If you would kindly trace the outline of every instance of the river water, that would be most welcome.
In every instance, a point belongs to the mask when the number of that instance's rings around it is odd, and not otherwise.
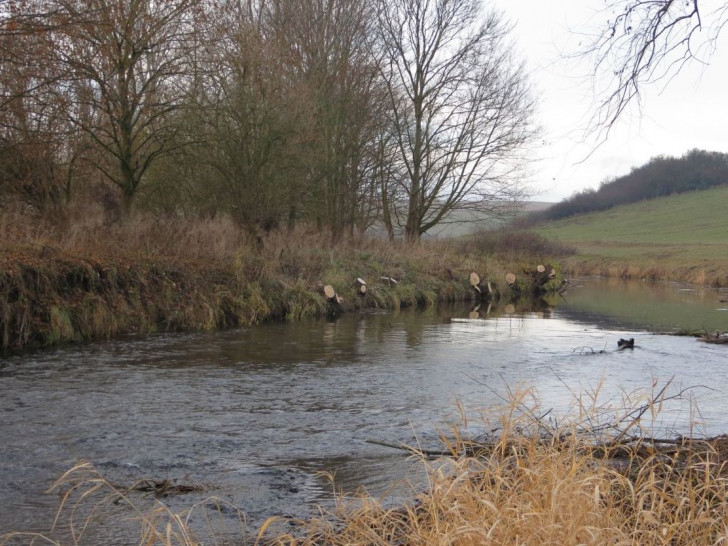
[[[388,489],[405,475],[417,484],[419,467],[396,450],[365,442],[369,439],[436,447],[458,417],[457,402],[469,413],[502,404],[507,392],[521,386],[533,387],[542,408],[567,413],[576,394],[600,391],[601,401],[619,403],[624,393],[661,386],[672,378],[670,393],[689,387],[684,396],[669,403],[656,427],[661,434],[720,434],[728,431],[728,348],[663,333],[685,328],[728,331],[728,293],[674,284],[650,284],[617,280],[583,279],[573,282],[564,299],[529,310],[472,310],[466,307],[343,316],[334,321],[308,321],[202,334],[160,335],[53,349],[5,358],[0,363],[0,531],[49,531],[60,498],[43,492],[78,460],[89,460],[109,481],[128,486],[143,478],[201,486],[204,490],[160,499],[175,512],[200,502],[190,521],[196,532],[223,543],[214,533],[244,538],[239,514],[208,499],[213,496],[244,512],[249,534],[269,516],[304,517],[314,514],[316,506],[332,507],[332,485],[324,473],[333,473],[335,487],[349,493],[361,486],[395,503],[404,496],[403,488]],[[100,513],[85,535],[87,544],[138,544],[138,522],[128,520],[131,512],[120,505],[116,514]],[[619,337],[635,337],[635,350],[616,351]],[[140,493],[133,500],[143,508],[153,507],[153,499]]]

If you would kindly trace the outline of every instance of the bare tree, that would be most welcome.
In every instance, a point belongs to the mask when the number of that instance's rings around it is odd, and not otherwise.
[[[288,177],[294,162],[291,157],[298,138],[298,108],[294,91],[295,83],[287,79],[278,45],[265,34],[262,15],[265,5],[221,0],[216,5],[213,24],[215,37],[201,62],[205,64],[204,83],[196,94],[196,103],[192,111],[193,124],[202,140],[195,148],[195,161],[211,172],[207,175],[211,187],[207,190],[217,194],[219,209],[230,214],[238,224],[254,235],[277,227],[287,212],[291,199],[301,199],[290,195]]]
[[[533,123],[534,103],[522,66],[513,60],[508,39],[510,30],[497,12],[484,13],[479,0],[379,0],[378,8],[382,58],[381,71],[387,83],[395,137],[404,171],[399,181],[406,196],[405,236],[408,241],[416,241],[456,208],[479,202],[481,206],[511,198],[518,188],[513,177],[520,165],[518,154],[536,133]]]
[[[63,199],[63,186],[68,174],[68,128],[66,116],[68,101],[64,91],[65,70],[49,61],[49,54],[54,48],[49,22],[50,13],[42,2],[26,1],[0,4],[0,192],[7,195],[11,194],[44,213],[52,211],[59,212]]]
[[[372,32],[375,21],[372,10],[372,2],[359,0],[301,0],[294,2],[283,0],[270,0],[269,5],[269,21],[283,50],[288,51],[287,60],[301,91],[307,95],[309,104],[309,138],[306,162],[308,175],[305,191],[308,213],[320,226],[328,228],[334,239],[366,226],[371,216],[374,183],[370,175],[373,144],[379,121],[377,114],[384,97],[377,66],[371,55]]]
[[[589,130],[597,130],[605,139],[614,124],[631,104],[640,102],[642,89],[647,85],[659,82],[667,83],[689,62],[703,63],[714,50],[717,38],[728,21],[728,2],[705,11],[697,0],[609,0],[603,11],[607,19],[606,23],[586,41],[587,45],[579,55],[589,57],[594,67],[594,78],[596,90],[601,102]]]
[[[198,0],[52,0],[51,23],[55,37],[56,60],[69,70],[69,90],[75,107],[71,112],[71,121],[105,152],[107,161],[99,160],[96,167],[121,190],[123,210],[128,213],[149,167],[160,157],[170,152],[176,144],[173,126],[167,123],[171,114],[180,107],[186,92],[186,76]]]

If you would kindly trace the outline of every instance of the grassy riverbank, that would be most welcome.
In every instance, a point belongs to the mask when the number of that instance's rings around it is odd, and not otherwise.
[[[562,261],[564,271],[572,275],[591,274],[660,280],[673,280],[713,286],[728,286],[728,218],[724,210],[728,197],[728,186],[692,192],[649,200],[617,207],[606,211],[577,216],[539,226],[536,231],[550,239],[575,247],[579,253]]]
[[[471,270],[478,272],[484,283],[491,282],[499,301],[506,302],[533,291],[530,277],[522,273],[548,257],[555,247],[543,246],[540,239],[477,238],[455,242],[427,241],[415,246],[361,238],[335,244],[314,230],[279,231],[260,238],[248,238],[226,218],[204,221],[140,216],[126,223],[105,224],[102,217],[87,213],[61,225],[33,220],[18,212],[0,216],[0,350],[15,350],[72,341],[82,341],[171,330],[200,330],[249,325],[276,319],[290,320],[368,308],[392,308],[472,299],[474,293],[468,281]],[[333,304],[324,296],[323,286],[332,285],[343,301]],[[357,293],[356,278],[365,279],[368,290],[364,296]],[[516,273],[519,282],[512,287],[504,281],[507,272]]]

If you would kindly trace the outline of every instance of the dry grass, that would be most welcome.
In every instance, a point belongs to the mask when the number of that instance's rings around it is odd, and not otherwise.
[[[189,260],[204,260],[218,262],[229,261],[239,249],[247,244],[247,239],[239,228],[227,217],[193,220],[177,216],[155,216],[148,214],[139,214],[127,222],[109,222],[101,208],[93,205],[69,209],[67,218],[61,219],[44,217],[19,207],[8,207],[0,210],[0,250],[25,246],[50,249],[84,257],[159,256]]]
[[[15,532],[0,536],[0,546],[23,544],[48,544],[53,546],[90,544],[88,535],[94,536],[94,527],[104,527],[102,521],[108,520],[110,514],[136,525],[139,529],[137,540],[140,545],[203,546],[191,528],[190,519],[200,513],[205,514],[207,528],[214,541],[216,522],[210,518],[210,507],[216,507],[219,515],[229,521],[231,514],[237,514],[241,537],[245,536],[245,515],[227,502],[215,497],[210,497],[181,512],[174,512],[158,498],[144,499],[132,493],[146,489],[139,486],[141,482],[127,487],[110,482],[88,461],[79,461],[53,484],[47,493],[58,494],[60,498],[59,507],[51,529],[47,533],[29,532]],[[134,537],[123,537],[122,542],[135,541]]]
[[[457,426],[446,445],[451,454],[434,460],[418,456],[427,471],[427,486],[416,491],[405,505],[387,506],[365,494],[341,496],[337,511],[303,523],[293,534],[275,535],[275,517],[267,521],[257,533],[241,534],[237,544],[342,545],[607,544],[719,544],[728,541],[728,474],[726,470],[728,439],[654,438],[654,427],[665,404],[685,396],[686,391],[670,393],[669,384],[626,395],[616,405],[599,403],[599,390],[576,397],[573,411],[558,417],[539,409],[531,389],[512,393],[508,403],[493,420],[485,414],[478,440],[466,439]],[[90,464],[82,462],[62,476],[53,487],[63,492],[56,528],[65,520],[66,543],[80,544],[95,516],[111,504],[122,502],[140,523],[139,545],[196,546],[203,544],[190,528],[190,514],[198,507],[176,514],[159,501],[147,510],[141,510],[125,491],[107,481]],[[23,538],[32,543],[61,544],[54,535],[25,535],[17,533],[0,537],[1,546]]]
[[[319,544],[342,545],[605,544],[716,544],[728,541],[728,476],[725,470],[728,441],[725,437],[694,441],[651,438],[644,424],[658,416],[661,405],[671,398],[662,391],[625,397],[629,410],[596,405],[594,395],[580,401],[573,416],[562,421],[550,420],[525,403],[529,390],[515,395],[497,423],[486,421],[491,431],[486,442],[469,443],[460,438],[452,445],[452,456],[433,462],[425,461],[430,485],[403,507],[387,507],[369,496],[344,498],[338,513],[305,524],[306,537],[281,536],[270,539],[273,544],[310,545]]]
[[[724,258],[728,252],[728,247],[710,250],[710,256],[692,257],[682,249],[677,248],[660,256],[649,257],[650,250],[633,245],[634,256],[610,256],[607,249],[612,247],[606,245],[600,249],[584,248],[582,254],[565,258],[560,262],[564,273],[575,276],[583,276],[594,275],[619,278],[642,279],[658,281],[676,281],[715,287],[728,287],[728,260]]]

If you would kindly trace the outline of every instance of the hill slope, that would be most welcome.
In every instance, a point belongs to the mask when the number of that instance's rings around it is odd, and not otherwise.
[[[607,210],[613,207],[686,192],[703,190],[728,184],[728,154],[695,149],[678,158],[662,156],[655,157],[642,166],[633,168],[629,174],[610,180],[604,181],[597,190],[587,189],[543,211],[532,214],[531,219],[535,222],[565,218],[584,213]]]
[[[533,229],[546,236],[573,245],[579,250],[579,254],[565,265],[574,272],[664,278],[695,282],[728,285],[728,187],[724,186],[708,190],[691,192],[624,205],[605,211],[587,214],[544,224]]]

